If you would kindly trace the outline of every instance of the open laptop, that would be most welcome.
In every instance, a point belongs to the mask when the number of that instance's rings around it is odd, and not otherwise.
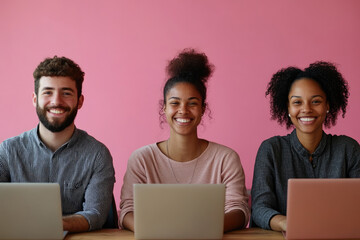
[[[225,191],[225,186],[222,184],[134,184],[134,207],[135,239],[222,239],[223,234]]]
[[[63,231],[60,189],[59,184],[55,183],[0,183],[0,239],[15,240],[35,239],[58,240],[62,239],[66,233]]]
[[[287,229],[285,237],[289,240],[292,239],[349,239],[360,238],[360,179],[350,178],[345,179],[289,179],[288,184],[287,217]]]

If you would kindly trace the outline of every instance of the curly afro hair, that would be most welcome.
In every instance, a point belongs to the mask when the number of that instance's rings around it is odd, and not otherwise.
[[[342,117],[345,118],[346,109],[348,102],[349,93],[347,81],[343,77],[334,64],[329,62],[320,61],[313,63],[303,70],[296,67],[290,67],[281,69],[273,75],[267,87],[266,96],[270,94],[270,103],[271,119],[277,120],[280,125],[286,124],[287,130],[293,125],[290,118],[288,116],[288,94],[293,83],[297,80],[303,78],[308,78],[317,82],[325,93],[330,107],[329,111],[324,122],[324,126],[328,128],[336,124],[337,117],[339,112],[342,111]]]

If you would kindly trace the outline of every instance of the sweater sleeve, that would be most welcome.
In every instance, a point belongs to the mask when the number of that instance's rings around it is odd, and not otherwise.
[[[226,186],[225,207],[225,213],[229,212],[236,209],[240,209],[244,213],[245,217],[244,228],[248,224],[250,213],[248,202],[248,198],[247,191],[245,185],[245,177],[243,169],[241,164],[240,159],[237,153],[233,151],[231,151],[226,158],[223,165],[222,176],[223,182]]]
[[[270,229],[270,221],[273,216],[280,214],[277,210],[277,203],[275,189],[275,175],[274,164],[273,162],[275,157],[273,147],[269,141],[264,141],[261,145],[258,151],[255,164],[251,196],[252,198],[252,204],[251,227],[260,227],[264,229]]]
[[[125,215],[130,212],[134,212],[133,197],[133,184],[142,183],[146,183],[146,178],[145,167],[142,161],[143,157],[140,151],[136,149],[131,155],[128,161],[127,169],[123,179],[123,183],[121,191],[120,211],[119,222],[122,229],[123,227],[123,220]]]
[[[113,193],[113,188],[115,180],[115,174],[112,161],[112,157],[109,151],[106,147],[102,147],[102,148],[98,153],[96,159],[96,167],[94,167],[91,179],[88,184],[85,191],[84,195],[85,201],[83,204],[83,210],[75,213],[81,215],[85,217],[89,223],[90,227],[90,231],[94,230],[101,229],[105,222],[111,205]]]

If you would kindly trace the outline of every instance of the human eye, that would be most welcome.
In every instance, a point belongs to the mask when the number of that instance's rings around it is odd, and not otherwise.
[[[69,97],[67,96],[73,96],[73,92],[71,91],[64,91],[62,92],[63,96]]]
[[[321,104],[322,102],[322,100],[320,99],[314,99],[312,102],[312,103],[318,105],[316,104]]]
[[[193,101],[188,104],[191,106],[197,106],[198,104],[198,102],[194,101]]]
[[[179,102],[177,101],[170,101],[169,104],[173,106],[175,106],[179,104]]]
[[[52,91],[48,90],[44,91],[42,91],[42,95],[48,96],[52,94]]]
[[[301,103],[301,101],[299,100],[294,100],[290,103],[292,103],[292,105],[300,105]]]

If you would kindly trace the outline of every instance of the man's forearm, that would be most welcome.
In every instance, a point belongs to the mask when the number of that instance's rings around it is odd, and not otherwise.
[[[89,230],[89,224],[85,217],[84,217],[81,215],[71,215],[67,216],[64,216],[63,219],[63,227],[64,231],[75,232],[84,232]]]

